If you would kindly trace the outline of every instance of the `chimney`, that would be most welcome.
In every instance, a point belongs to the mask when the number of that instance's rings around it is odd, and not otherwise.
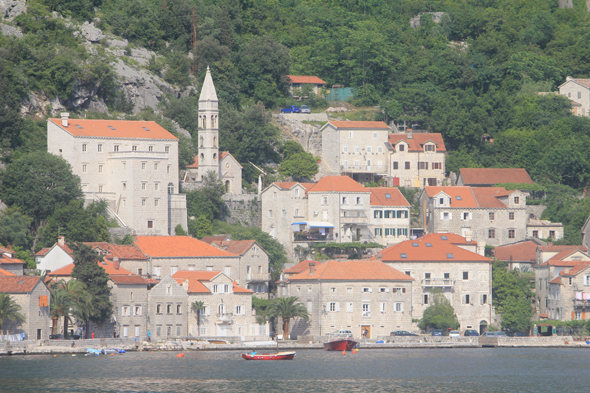
[[[310,276],[314,274],[316,269],[315,270],[316,266],[316,262],[309,262],[310,274]]]
[[[412,129],[408,129],[407,138],[409,139],[413,139],[413,136]]]
[[[569,81],[573,80],[574,79],[570,76],[567,76],[566,78],[566,82]]]
[[[466,231],[465,236],[466,242],[471,242],[472,240],[472,233],[469,229],[469,231]]]
[[[58,236],[58,239],[57,240],[59,245],[61,246],[65,246],[65,237],[63,236]]]
[[[186,281],[185,279],[182,283],[183,288],[188,291],[189,283],[188,278]]]
[[[65,112],[61,113],[62,126],[64,127],[68,127],[68,125],[69,113]]]
[[[113,265],[116,270],[119,270],[120,264],[119,259],[118,257],[114,257],[113,260]]]

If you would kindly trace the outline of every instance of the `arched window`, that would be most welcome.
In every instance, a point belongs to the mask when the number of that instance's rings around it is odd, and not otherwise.
[[[202,128],[205,129],[206,127],[206,116],[202,116]]]
[[[217,157],[217,154],[215,153],[213,153],[213,160],[215,161]]]
[[[174,194],[174,185],[173,183],[169,183],[168,186],[168,194]]]
[[[218,314],[220,315],[224,315],[225,313],[225,306],[222,302],[220,305],[219,303],[218,310]]]
[[[204,163],[204,155],[202,152],[200,155],[201,162]]]
[[[213,137],[213,146],[216,147],[217,147],[217,138],[215,137]]]
[[[225,189],[226,193],[229,193],[230,189],[230,187],[231,185],[229,180],[226,180],[225,183]]]
[[[204,138],[202,137],[203,136],[199,137],[199,147],[203,147],[204,142]]]

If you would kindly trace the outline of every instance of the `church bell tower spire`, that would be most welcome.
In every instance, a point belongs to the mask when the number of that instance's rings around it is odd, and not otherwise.
[[[202,87],[199,99],[198,110],[199,125],[198,136],[198,158],[199,180],[202,180],[208,172],[213,171],[219,179],[219,150],[218,145],[219,141],[218,132],[218,100],[209,67],[207,67],[207,72]]]

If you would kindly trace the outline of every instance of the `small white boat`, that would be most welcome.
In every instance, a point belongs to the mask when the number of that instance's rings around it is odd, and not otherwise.
[[[97,356],[101,354],[101,350],[98,349],[88,348],[86,349],[87,353],[86,355],[95,355]]]

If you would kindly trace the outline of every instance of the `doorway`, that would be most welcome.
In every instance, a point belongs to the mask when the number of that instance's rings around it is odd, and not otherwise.
[[[361,325],[361,337],[363,337],[363,333],[367,330],[367,333],[366,338],[369,339],[371,338],[371,326],[369,325]]]
[[[480,325],[479,329],[480,331],[480,335],[482,335],[487,331],[488,325],[487,321],[483,320],[481,322],[480,320]]]

